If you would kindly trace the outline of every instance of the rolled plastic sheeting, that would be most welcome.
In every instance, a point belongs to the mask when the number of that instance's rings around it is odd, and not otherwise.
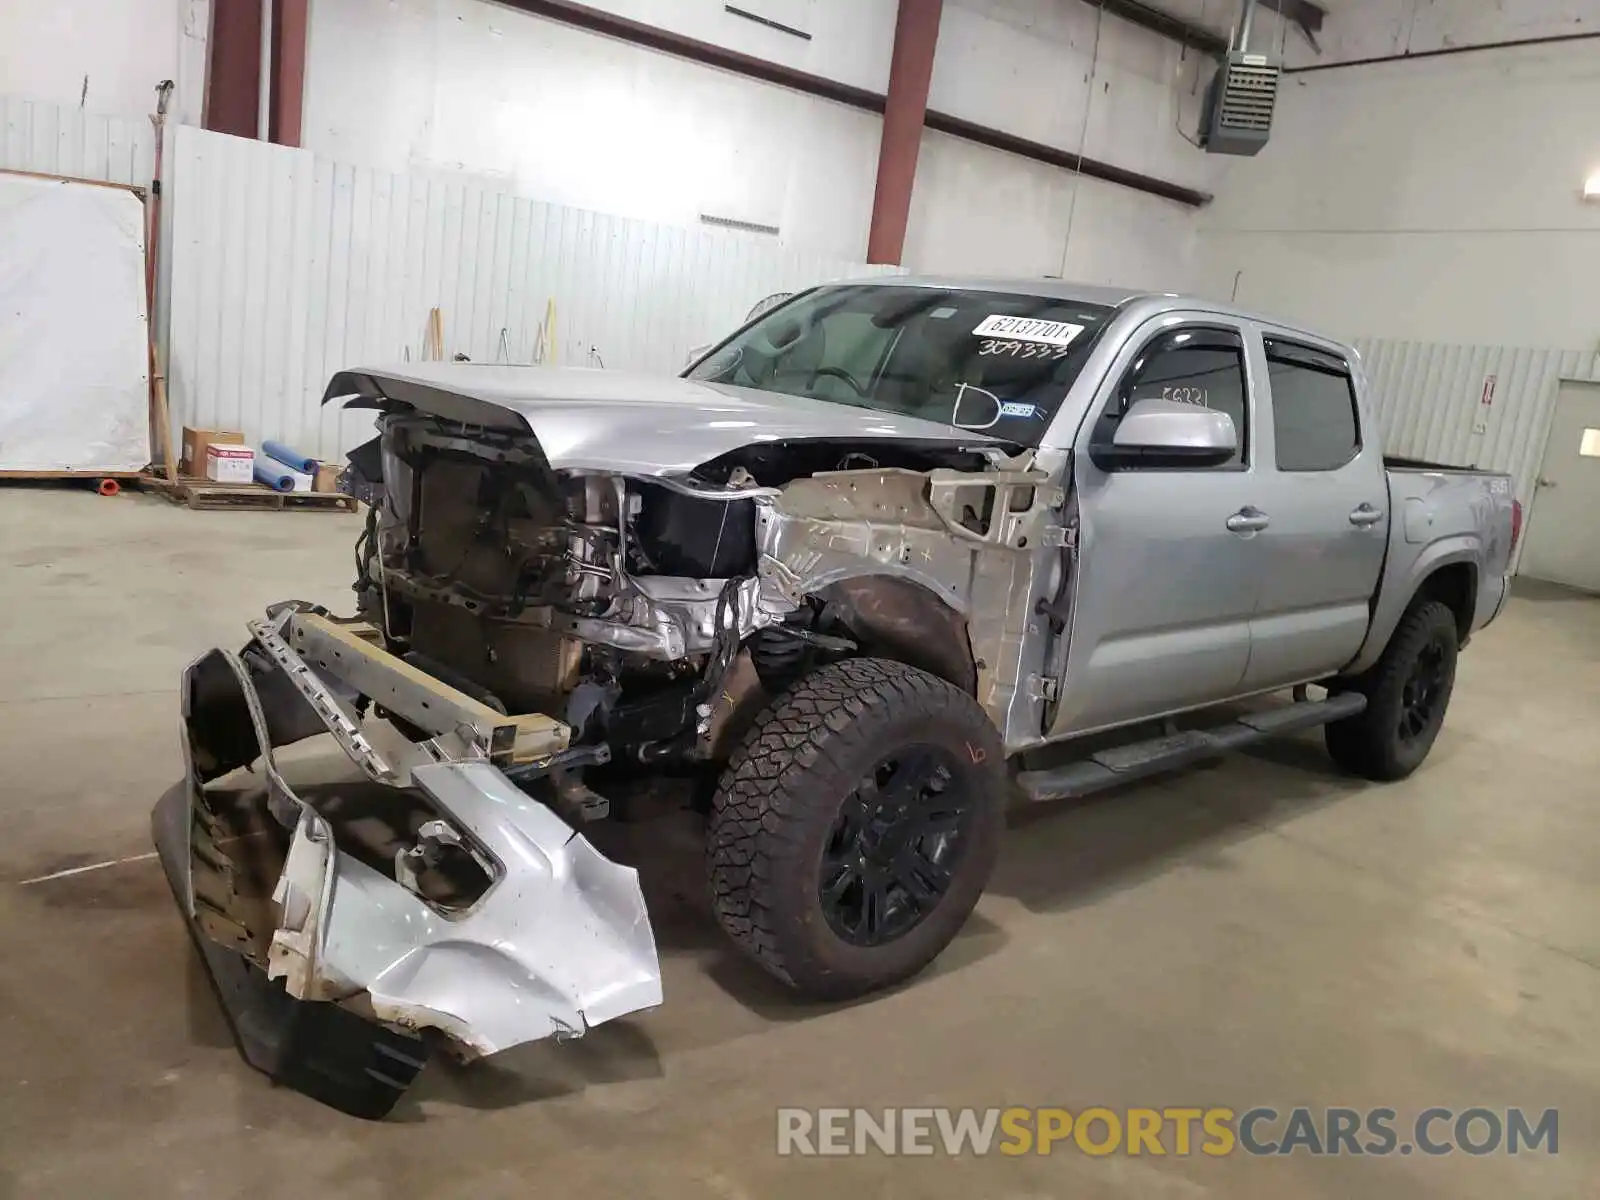
[[[318,465],[318,460],[305,456],[283,443],[272,440],[267,440],[262,443],[262,449],[267,456],[303,474],[314,474]]]
[[[258,454],[253,464],[253,474],[255,481],[279,492],[289,492],[294,490],[296,472],[278,462]]]

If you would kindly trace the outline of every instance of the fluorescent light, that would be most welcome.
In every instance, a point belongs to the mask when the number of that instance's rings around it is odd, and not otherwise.
[[[1585,200],[1600,200],[1600,170],[1596,170],[1590,174],[1584,182],[1582,195]]]

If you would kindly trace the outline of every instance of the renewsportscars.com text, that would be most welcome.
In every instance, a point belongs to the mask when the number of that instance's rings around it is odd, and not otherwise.
[[[924,1156],[1045,1155],[1061,1151],[1089,1155],[1352,1155],[1356,1156],[1423,1155],[1558,1154],[1560,1113],[1554,1109],[1432,1107],[1404,1116],[1391,1108],[1226,1107],[1170,1106],[1159,1108],[932,1108],[784,1108],[777,1110],[777,1153],[784,1156],[841,1156],[875,1154]]]

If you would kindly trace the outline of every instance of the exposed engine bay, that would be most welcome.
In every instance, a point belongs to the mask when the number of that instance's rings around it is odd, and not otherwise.
[[[356,452],[357,464],[381,458],[381,480],[368,480],[374,504],[359,549],[358,610],[384,632],[390,649],[421,669],[508,712],[544,712],[570,727],[572,747],[599,746],[614,764],[706,763],[726,754],[725,724],[743,698],[726,686],[741,656],[769,694],[815,663],[885,646],[976,693],[981,669],[997,701],[1008,688],[1000,654],[975,656],[967,616],[984,546],[1023,549],[1042,505],[1039,473],[1014,469],[999,452],[943,446],[758,443],[726,454],[683,476],[642,478],[597,471],[554,471],[532,440],[413,415],[388,415],[378,445]],[[997,600],[1010,601],[1011,571]],[[996,630],[998,645],[1022,632]]]

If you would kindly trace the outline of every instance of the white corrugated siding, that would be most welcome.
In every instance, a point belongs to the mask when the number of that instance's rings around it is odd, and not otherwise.
[[[1543,456],[1560,379],[1600,379],[1600,355],[1590,352],[1496,346],[1444,344],[1368,338],[1357,342],[1384,432],[1386,452],[1398,456],[1506,472],[1513,477],[1515,496],[1528,506]],[[1487,377],[1496,377],[1492,402],[1485,411],[1481,403]],[[1482,434],[1473,431],[1480,416],[1486,426]]]
[[[149,119],[102,116],[71,108],[0,96],[0,169],[59,175],[148,187],[153,169],[155,132]]]
[[[319,406],[328,377],[343,368],[420,358],[431,307],[442,309],[445,354],[464,353],[476,361],[531,362],[549,300],[556,305],[555,363],[674,372],[691,349],[736,327],[753,304],[772,292],[887,270],[807,254],[780,243],[727,232],[663,226],[554,205],[455,182],[367,170],[295,150],[181,126],[169,146],[172,290],[169,374],[175,422],[242,430],[249,441],[273,437],[313,455],[335,455],[368,435],[370,414]]]
[[[1357,342],[1384,430],[1386,452],[1401,456],[1507,472],[1514,477],[1517,496],[1526,503],[1541,463],[1559,379],[1599,379],[1597,355],[1592,352],[1415,342],[1369,338]],[[1485,415],[1485,432],[1475,433],[1486,377],[1496,376],[1493,400]]]

